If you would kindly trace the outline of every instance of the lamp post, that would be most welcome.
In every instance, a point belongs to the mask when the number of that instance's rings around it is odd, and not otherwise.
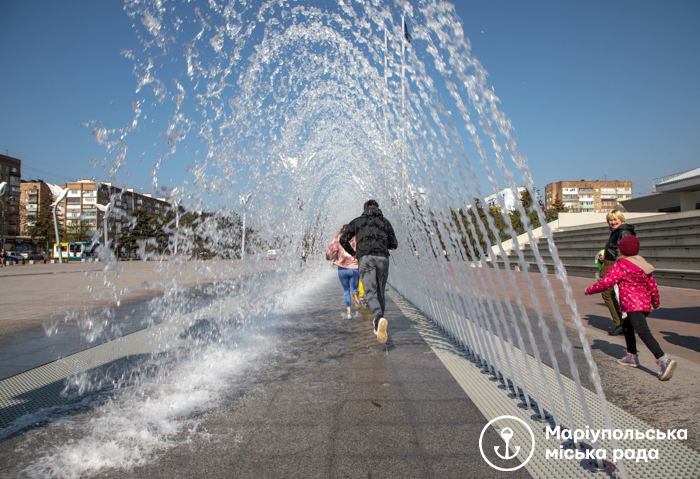
[[[172,256],[176,257],[178,252],[179,234],[179,222],[180,218],[179,207],[179,202],[177,201],[173,201],[173,202],[175,209],[175,226],[176,230],[175,234],[174,255]]]
[[[107,248],[108,246],[108,216],[112,206],[111,202],[107,205],[96,204],[97,209],[98,209],[104,213],[103,217],[104,235],[104,247]]]
[[[68,193],[70,189],[60,189],[60,187],[56,187],[61,191],[56,201],[52,205],[56,240],[58,256],[58,262],[63,264],[62,258],[61,245],[59,229],[58,225],[57,212],[57,208],[59,203],[64,200]]]
[[[5,222],[5,201],[2,199],[4,195],[7,188],[7,182],[0,182],[0,202],[2,202],[2,230],[0,234],[0,249],[4,249]]]
[[[239,198],[240,202],[243,206],[243,211],[242,234],[241,257],[243,259],[245,252],[245,245],[246,211],[246,206],[251,197],[251,193],[246,195],[240,195]]]

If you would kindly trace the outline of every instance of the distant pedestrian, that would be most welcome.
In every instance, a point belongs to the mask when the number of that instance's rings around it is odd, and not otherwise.
[[[344,291],[344,299],[347,319],[352,319],[351,306],[352,299],[354,299],[356,308],[359,309],[360,304],[359,293],[359,282],[358,263],[355,257],[347,253],[341,245],[339,239],[346,229],[348,224],[342,226],[341,230],[328,247],[326,253],[326,260],[333,261],[338,268],[338,276]],[[352,237],[352,244],[355,245],[355,239]]]
[[[3,248],[0,254],[0,267],[5,267],[6,265],[6,259],[7,253]]]
[[[607,214],[606,219],[609,226],[610,235],[604,250],[603,260],[603,264],[599,274],[600,278],[604,277],[608,271],[616,262],[619,251],[619,243],[625,236],[632,235],[636,235],[634,226],[626,224],[624,215],[619,210],[613,210]],[[603,291],[601,295],[605,303],[608,308],[615,326],[608,334],[612,336],[622,334],[622,320],[618,296],[615,292],[613,287],[608,290]]]
[[[357,258],[359,265],[359,272],[363,285],[368,304],[374,316],[374,331],[380,343],[384,344],[388,338],[387,330],[389,322],[384,318],[385,306],[385,288],[389,272],[389,250],[396,249],[398,245],[392,225],[383,215],[376,201],[371,199],[364,204],[364,211],[361,216],[351,221],[340,238],[340,243],[349,254]],[[356,248],[352,246],[350,241],[354,236],[356,240]]]
[[[639,362],[635,336],[635,331],[654,355],[660,368],[659,379],[663,381],[671,379],[677,363],[666,356],[649,329],[646,318],[652,309],[658,309],[660,305],[660,300],[658,288],[652,274],[654,269],[642,256],[638,255],[640,247],[639,240],[634,236],[628,235],[619,242],[619,259],[601,280],[586,289],[586,295],[608,290],[615,284],[619,285],[620,311],[627,313],[622,326],[627,348],[627,356],[619,361],[623,365],[634,367],[639,367]]]
[[[302,260],[305,266],[306,263],[307,257],[307,255],[306,248],[303,248],[301,256]]]

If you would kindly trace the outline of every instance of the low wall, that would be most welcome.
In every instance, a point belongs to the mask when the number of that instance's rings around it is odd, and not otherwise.
[[[592,226],[597,225],[603,226],[607,224],[606,217],[607,213],[559,213],[558,218],[558,228],[561,229],[572,228],[590,225]],[[624,212],[623,214],[627,222],[631,222],[630,220],[641,218],[667,215],[668,213],[651,212],[643,213],[634,213]]]
[[[554,231],[566,229],[575,229],[584,226],[606,226],[606,217],[607,213],[559,213],[558,219],[552,222],[548,223],[551,230]],[[637,219],[642,218],[667,215],[669,213],[662,213],[655,212],[651,213],[623,213],[627,222]],[[512,239],[502,242],[504,250],[508,253],[512,251],[514,247],[514,243]],[[527,233],[518,236],[518,244],[522,246],[529,244],[529,238]],[[537,239],[544,236],[543,227],[538,227],[532,231],[534,238]],[[497,258],[498,254],[497,248],[493,247],[496,254],[490,254],[490,258],[493,262]]]
[[[509,239],[502,242],[503,248],[508,255],[514,248],[514,243],[513,239]],[[527,233],[518,236],[517,239],[519,245],[529,244],[529,237]],[[497,246],[494,246],[492,252],[489,256],[490,261],[496,261],[499,256],[500,251]],[[543,227],[541,226],[532,231],[535,240],[544,236]],[[559,220],[554,221],[549,223],[548,222],[550,229],[554,230],[558,229]]]

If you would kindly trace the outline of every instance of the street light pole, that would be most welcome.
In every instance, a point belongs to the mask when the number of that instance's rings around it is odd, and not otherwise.
[[[5,202],[2,198],[4,195],[7,188],[7,182],[0,182],[0,202],[2,202],[2,230],[0,234],[0,249],[4,249],[5,224]]]
[[[240,195],[239,198],[240,202],[244,207],[243,211],[242,234],[241,257],[243,259],[245,252],[245,237],[246,229],[245,231],[246,225],[246,210],[247,210],[246,206],[251,197],[251,193],[247,195]]]
[[[104,241],[104,247],[107,248],[108,246],[108,216],[111,210],[112,202],[106,205],[96,204],[96,206],[99,210],[103,212]]]
[[[174,257],[176,257],[178,253],[179,233],[179,223],[180,219],[179,206],[179,202],[177,201],[173,201],[173,203],[175,207],[175,226],[176,230],[175,234]]]
[[[69,191],[67,187],[66,189],[62,190],[57,199],[53,204],[53,213],[55,232],[58,256],[58,262],[63,264],[62,257],[60,236],[58,225],[57,210],[58,204],[65,199]],[[57,188],[60,189],[60,187]]]

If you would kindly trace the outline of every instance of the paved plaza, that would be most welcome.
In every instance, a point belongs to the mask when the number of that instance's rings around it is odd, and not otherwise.
[[[147,462],[129,470],[103,469],[96,477],[177,478],[181,477],[246,478],[328,477],[387,478],[427,477],[434,478],[558,477],[533,469],[533,464],[513,472],[499,472],[485,463],[479,449],[480,434],[489,421],[489,399],[464,377],[478,370],[464,358],[464,354],[393,290],[387,302],[390,342],[380,346],[371,331],[369,312],[362,310],[351,320],[343,319],[342,289],[336,278],[327,270],[316,294],[301,299],[277,326],[280,340],[260,367],[231,381],[218,405],[197,418],[198,435],[183,431],[171,439],[172,446]],[[688,428],[687,447],[700,452],[700,314],[699,291],[660,287],[662,308],[649,317],[650,327],[668,355],[680,362],[671,382],[658,382],[652,355],[642,349],[640,369],[624,369],[616,363],[624,351],[624,338],[607,336],[611,321],[600,296],[585,297],[582,292],[593,280],[569,278],[609,403],[624,413],[660,430]],[[6,371],[4,378],[38,365],[81,350],[81,344],[65,344],[41,356],[55,338],[47,338],[43,330],[73,309],[96,311],[110,304],[117,312],[114,317],[138,331],[138,317],[148,313],[147,302],[162,292],[156,286],[164,275],[153,262],[124,263],[123,273],[104,284],[99,263],[16,266],[0,270],[3,294],[0,305],[0,370]],[[41,444],[41,429],[50,425],[41,425],[0,440],[0,478],[21,469],[22,457],[15,453],[31,434]],[[561,287],[555,287],[557,302],[564,317],[585,388],[593,389]],[[213,280],[193,263],[168,270],[169,275],[181,275],[193,289]],[[487,428],[482,442],[486,451],[504,443],[495,429]],[[129,291],[117,307],[109,296],[113,290]],[[79,333],[59,338],[61,343],[81,342]],[[236,264],[221,265],[221,274],[232,274]],[[541,304],[547,305],[544,289],[536,288]],[[542,309],[547,322],[552,321],[549,305]],[[494,386],[490,394],[506,396]],[[493,460],[505,468],[508,461]],[[580,477],[598,477],[586,472]]]

